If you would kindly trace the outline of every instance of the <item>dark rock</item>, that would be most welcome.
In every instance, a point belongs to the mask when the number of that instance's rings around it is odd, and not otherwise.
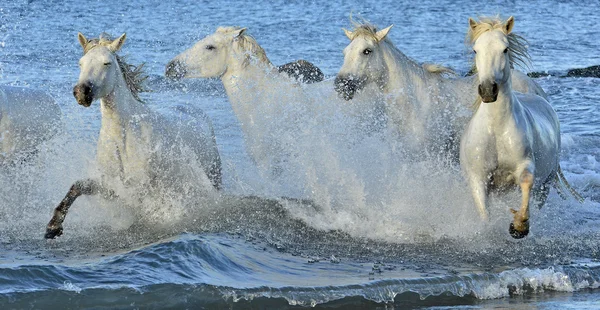
[[[550,76],[550,74],[546,72],[530,72],[526,74],[532,78],[538,78],[543,77]]]
[[[582,68],[572,69],[567,72],[566,77],[594,77],[599,78],[600,76],[600,65],[595,65],[597,66],[592,66],[584,68]]]
[[[324,75],[322,71],[317,67],[311,63],[307,61],[303,60],[297,60],[277,67],[279,72],[284,72],[291,77],[296,79],[300,82],[308,84],[323,81]]]

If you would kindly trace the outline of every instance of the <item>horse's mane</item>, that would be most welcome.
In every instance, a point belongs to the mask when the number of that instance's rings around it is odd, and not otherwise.
[[[360,21],[354,20],[352,16],[350,16],[350,21],[353,27],[352,33],[351,40],[353,40],[358,37],[363,36],[377,41],[376,34],[378,30],[376,26],[362,17]],[[383,40],[389,42],[390,42],[387,37]]]
[[[148,77],[144,70],[144,63],[138,66],[135,66],[127,63],[126,58],[115,53],[116,59],[127,86],[135,99],[140,102],[144,101],[139,97],[139,93],[149,91],[143,84]],[[113,40],[111,36],[106,33],[102,33],[99,38],[90,39],[84,48],[84,55],[97,46],[108,46]]]
[[[355,38],[363,36],[364,37],[370,38],[374,40],[378,40],[376,38],[376,34],[377,30],[376,26],[367,23],[363,24],[359,24],[358,22],[354,21],[353,22],[354,26],[355,26],[352,32],[351,40],[354,40]]]
[[[509,43],[508,50],[509,59],[512,69],[515,64],[524,68],[531,68],[531,58],[528,52],[527,41],[525,38],[513,32],[506,35]],[[483,33],[494,30],[500,30],[506,34],[505,30],[503,29],[504,23],[499,16],[493,17],[480,17],[478,22],[474,29],[469,28],[465,42],[471,46]]]
[[[527,40],[523,37],[513,32],[506,35],[509,43],[508,49],[509,61],[512,69],[515,64],[524,68],[531,68],[531,58],[528,52],[527,44]],[[498,15],[494,17],[480,17],[475,29],[469,28],[466,38],[466,42],[470,47],[483,33],[497,29],[506,34],[504,27],[504,23]],[[473,109],[477,110],[482,102],[482,98],[478,95],[473,105]],[[470,72],[477,73],[476,64],[473,62]]]
[[[351,40],[361,36],[369,38],[373,40],[377,41],[376,34],[378,30],[376,26],[364,19],[361,19],[361,21],[356,21],[350,15],[350,21],[354,27],[351,33]],[[452,69],[438,64],[428,63],[423,63],[422,68],[427,72],[435,74],[443,74],[447,73],[452,75],[456,74]],[[386,36],[383,41],[389,44],[394,49],[398,50],[392,42]]]
[[[237,42],[241,49],[246,52],[249,52],[249,55],[243,61],[244,66],[248,65],[250,61],[250,55],[257,57],[261,61],[267,63],[271,63],[267,56],[265,51],[252,36],[243,33],[241,36],[237,37]],[[228,27],[219,27],[216,32],[223,34],[233,34],[240,31],[243,28],[235,26]]]

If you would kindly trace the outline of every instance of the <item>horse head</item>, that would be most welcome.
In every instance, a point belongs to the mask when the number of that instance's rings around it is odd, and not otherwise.
[[[117,84],[121,72],[115,52],[121,48],[126,38],[126,33],[114,40],[104,38],[89,40],[80,32],[78,35],[79,42],[84,50],[84,54],[79,61],[80,73],[78,82],[73,89],[73,94],[79,104],[88,108],[94,100],[105,97],[113,91]]]
[[[498,85],[501,85],[509,81],[511,65],[508,55],[509,48],[509,44],[507,36],[512,30],[514,24],[514,20],[511,16],[507,21],[498,27],[492,27],[479,34],[473,43],[473,50],[475,54],[475,63],[478,73],[479,79],[478,92],[481,97],[483,102],[492,102],[496,101],[498,95],[499,89]],[[479,23],[472,19],[469,19],[470,30],[474,32],[483,31],[478,29],[486,24]]]
[[[374,26],[367,24],[361,24],[356,27],[354,31],[343,29],[346,35],[351,41],[349,45],[344,49],[344,63],[335,79],[335,89],[345,100],[350,100],[354,97],[355,93],[363,88],[370,83],[375,83],[382,87],[387,80],[387,71],[385,64],[383,45],[389,32],[393,25],[381,30],[377,31]]]
[[[177,79],[182,78],[203,78],[220,77],[230,70],[245,66],[251,57],[255,56],[262,60],[268,60],[264,51],[256,42],[252,37],[245,35],[247,28],[231,27],[219,27],[215,33],[207,36],[198,42],[192,47],[178,55],[167,64],[165,75],[168,77]]]
[[[469,31],[467,35],[467,39],[472,45],[475,55],[474,59],[479,78],[478,93],[483,102],[495,102],[497,98],[500,87],[505,84],[511,82],[511,70],[516,63],[527,68],[530,61],[529,55],[527,51],[526,40],[520,36],[512,32],[514,25],[514,19],[512,16],[505,21],[495,18],[485,18],[478,22],[469,18]]]

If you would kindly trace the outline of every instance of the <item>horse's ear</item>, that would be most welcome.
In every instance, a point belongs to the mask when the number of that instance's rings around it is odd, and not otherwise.
[[[244,32],[245,33],[247,29],[246,27],[244,28],[242,28],[238,30],[236,30],[234,37],[234,39],[237,39],[243,36]]]
[[[385,38],[393,26],[393,24],[386,28],[376,32],[375,36],[378,42],[379,42],[385,39]]]
[[[342,28],[342,29],[347,37],[352,41],[353,39],[353,35],[352,31],[350,31],[344,28]]]
[[[86,37],[80,32],[78,34],[78,40],[81,46],[85,49],[85,48],[88,43],[88,41]]]
[[[126,35],[125,33],[116,39],[108,45],[108,47],[112,52],[116,52],[121,49],[126,39]]]
[[[476,28],[478,24],[474,19],[470,18],[469,19],[469,26],[471,30],[475,30],[475,28]]]
[[[511,15],[505,23],[504,28],[506,34],[510,34],[514,26],[514,17],[512,16]]]

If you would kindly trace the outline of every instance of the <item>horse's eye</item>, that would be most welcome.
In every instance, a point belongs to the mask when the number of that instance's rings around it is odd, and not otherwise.
[[[108,62],[104,63],[104,66],[110,66],[111,64],[111,62]]]
[[[477,54],[477,51],[473,49],[473,53]]]
[[[368,48],[364,50],[363,53],[364,55],[368,55],[373,52],[372,51],[372,50]]]
[[[503,52],[504,54],[508,53],[508,48],[506,48]]]
[[[206,48],[206,50],[212,50],[216,49],[216,47],[212,45],[208,45],[204,48]]]

